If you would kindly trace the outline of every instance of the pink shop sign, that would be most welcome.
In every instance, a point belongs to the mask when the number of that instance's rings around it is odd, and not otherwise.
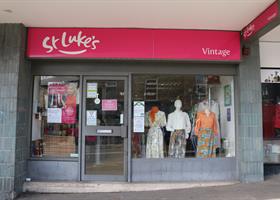
[[[27,57],[32,58],[76,58],[99,59],[152,59],[181,60],[203,60],[226,61],[240,61],[240,36],[239,32],[231,31],[191,30],[148,29],[94,28],[29,28],[28,31]]]
[[[117,99],[103,99],[102,102],[102,111],[117,111]]]
[[[242,33],[242,38],[243,40],[247,40],[251,38],[253,36],[259,31],[275,19],[279,16],[279,13],[278,0],[272,4],[258,16],[249,24],[245,27],[243,28]]]

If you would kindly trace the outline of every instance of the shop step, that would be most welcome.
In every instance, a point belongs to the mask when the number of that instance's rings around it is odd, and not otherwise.
[[[169,190],[176,189],[183,189],[201,187],[205,187],[224,186],[237,184],[240,183],[236,181],[228,182],[187,182],[181,183],[183,182],[173,183],[138,183],[116,182],[60,182],[62,181],[56,182],[39,182],[32,181],[28,182],[25,182],[23,186],[23,192],[48,193],[83,193],[106,192],[122,192],[145,191]]]

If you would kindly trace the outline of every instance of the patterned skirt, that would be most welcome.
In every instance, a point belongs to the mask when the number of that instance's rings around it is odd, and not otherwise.
[[[215,136],[212,129],[206,128],[202,128],[204,129],[200,129],[198,135],[197,148],[196,157],[199,158],[212,158],[216,157],[217,142],[214,140],[217,140],[217,136],[216,138]]]
[[[147,138],[146,149],[146,158],[162,158],[164,157],[163,146],[163,133],[160,127],[151,127],[148,132]]]
[[[185,130],[176,130],[171,133],[171,134],[169,146],[169,157],[178,158],[183,158],[185,157],[186,143]]]

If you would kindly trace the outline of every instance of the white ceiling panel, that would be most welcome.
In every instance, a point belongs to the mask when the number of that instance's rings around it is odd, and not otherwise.
[[[260,41],[265,42],[263,41],[268,42],[280,42],[280,26],[275,27],[273,30],[272,30],[260,38]]]
[[[145,28],[161,28],[184,29],[206,29],[229,30],[240,30],[271,4],[275,0],[0,0],[0,23],[22,23],[30,27],[112,27]]]

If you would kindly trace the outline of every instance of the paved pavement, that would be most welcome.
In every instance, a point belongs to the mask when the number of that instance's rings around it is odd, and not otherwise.
[[[38,194],[30,193],[22,194],[17,200],[280,200],[280,176],[275,176],[261,183],[242,184],[238,184],[227,186],[218,186],[208,187],[194,188],[174,190],[150,191],[140,192],[131,192],[109,193],[95,193],[73,194]]]

